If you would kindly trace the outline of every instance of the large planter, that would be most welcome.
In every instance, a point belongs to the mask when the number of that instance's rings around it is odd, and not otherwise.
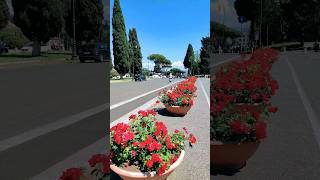
[[[236,170],[240,169],[246,165],[246,161],[255,153],[260,144],[260,140],[255,142],[251,142],[236,144],[219,144],[211,143],[210,146],[210,156],[211,168],[214,170],[222,171],[229,170],[229,171]]]
[[[124,180],[137,180],[135,179],[144,180],[164,180],[181,164],[183,160],[185,153],[185,152],[186,151],[182,150],[180,155],[176,162],[173,163],[168,170],[166,170],[164,174],[160,175],[158,175],[154,172],[146,173],[140,172],[136,172],[130,171],[126,169],[122,168],[120,168],[112,164],[110,166],[111,170],[117,174]]]
[[[191,106],[171,106],[167,104],[164,104],[168,112],[169,112],[175,115],[182,116],[186,115],[189,110],[190,110]]]

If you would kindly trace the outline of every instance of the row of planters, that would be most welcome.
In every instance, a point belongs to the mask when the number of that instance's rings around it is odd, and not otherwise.
[[[179,116],[185,116],[191,108],[194,102],[194,97],[198,96],[197,95],[196,92],[197,88],[195,85],[197,78],[193,76],[179,83],[174,87],[168,90],[168,89],[163,90],[159,95],[159,99],[164,105],[167,111],[174,115]]]
[[[89,161],[89,168],[72,168],[65,170],[60,178],[62,180],[98,180],[109,179],[111,171],[115,173],[124,180],[145,179],[151,179],[164,180],[182,163],[185,153],[185,148],[187,145],[191,146],[196,143],[196,139],[194,135],[188,132],[186,128],[172,132],[168,132],[166,125],[162,122],[156,119],[157,113],[153,110],[141,110],[136,114],[132,114],[129,118],[129,124],[119,123],[110,129],[110,141],[111,149],[110,153],[93,155]],[[165,90],[161,92],[159,98],[166,107],[168,111],[177,115],[185,115],[189,110],[193,104],[193,99],[196,95],[196,77],[190,77],[169,90]]]
[[[270,100],[276,93],[278,89],[278,85],[277,81],[273,79],[270,73],[273,64],[278,58],[278,51],[271,49],[258,49],[248,59],[233,62],[222,67],[215,74],[216,79],[212,80],[211,87],[210,132],[210,138],[211,142],[210,151],[211,155],[210,159],[211,165],[211,169],[216,172],[223,171],[235,171],[240,169],[246,165],[246,161],[254,154],[262,140],[267,137],[267,123],[272,113],[276,112],[277,108],[272,105]]]

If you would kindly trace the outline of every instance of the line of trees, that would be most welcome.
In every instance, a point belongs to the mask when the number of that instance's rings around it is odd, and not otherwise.
[[[72,23],[72,0],[45,0],[47,1],[39,0],[12,0],[12,4],[14,12],[13,23],[20,28],[24,35],[33,42],[33,47],[32,56],[40,56],[41,44],[48,42],[51,37],[57,37],[61,34],[66,34],[69,38],[73,38]],[[76,39],[78,44],[83,41],[89,42],[90,41],[101,40],[103,28],[103,5],[102,0],[77,0],[75,5],[76,25]],[[0,24],[2,24],[1,17],[1,11],[0,14]],[[2,1],[0,1],[0,7]]]
[[[235,0],[234,6],[238,16],[242,16],[246,19],[251,22],[250,31],[250,39],[254,41],[255,32],[259,32],[261,24],[262,33],[261,36],[263,45],[270,44],[273,42],[298,41],[302,42],[307,41],[314,41],[319,39],[320,33],[320,1],[310,0]],[[261,16],[261,11],[262,13],[262,19]]]
[[[137,32],[135,28],[129,29],[129,41],[127,38],[125,22],[124,18],[122,14],[122,8],[121,10],[120,0],[115,0],[113,8],[112,25],[113,48],[114,64],[114,68],[120,75],[121,80],[125,74],[129,72],[134,76],[138,75],[142,73],[142,58],[141,49],[138,38]]]

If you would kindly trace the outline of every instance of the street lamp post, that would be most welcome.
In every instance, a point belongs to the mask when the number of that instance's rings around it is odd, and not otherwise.
[[[72,56],[72,60],[76,60],[78,59],[76,49],[76,29],[75,14],[75,1],[77,0],[72,0],[72,9],[73,15],[72,13],[73,19],[73,43]]]

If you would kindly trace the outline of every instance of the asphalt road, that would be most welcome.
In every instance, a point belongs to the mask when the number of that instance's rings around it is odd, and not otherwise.
[[[318,69],[320,66],[320,56],[311,52],[305,54],[302,52],[289,52],[281,54],[279,61],[275,63],[271,74],[278,80],[280,87],[278,94],[272,100],[275,105],[280,109],[275,115],[271,117],[268,129],[268,137],[263,141],[255,155],[248,161],[247,166],[235,174],[219,174],[215,176],[211,176],[211,179],[218,180],[246,180],[250,179],[269,180],[297,180],[315,180],[319,179],[320,173],[320,146],[319,142],[320,116],[320,86],[319,82],[320,72]]]
[[[108,126],[107,118],[109,115],[107,110],[107,106],[101,110],[85,117],[86,113],[78,114],[91,108],[106,104],[109,97],[107,91],[107,81],[106,76],[108,68],[106,64],[91,64],[58,64],[0,69],[0,112],[1,116],[0,127],[0,179],[7,180],[20,180],[27,179],[45,170],[54,164],[62,160],[105,136],[105,130]],[[78,120],[68,125],[58,128],[58,125],[51,125],[59,121],[63,124],[63,120],[68,121],[79,118]],[[9,142],[14,144],[8,148],[3,148],[7,139],[13,137],[19,137]],[[26,132],[28,135],[18,136]],[[32,139],[28,139],[29,134]],[[50,130],[55,127],[56,129]]]

